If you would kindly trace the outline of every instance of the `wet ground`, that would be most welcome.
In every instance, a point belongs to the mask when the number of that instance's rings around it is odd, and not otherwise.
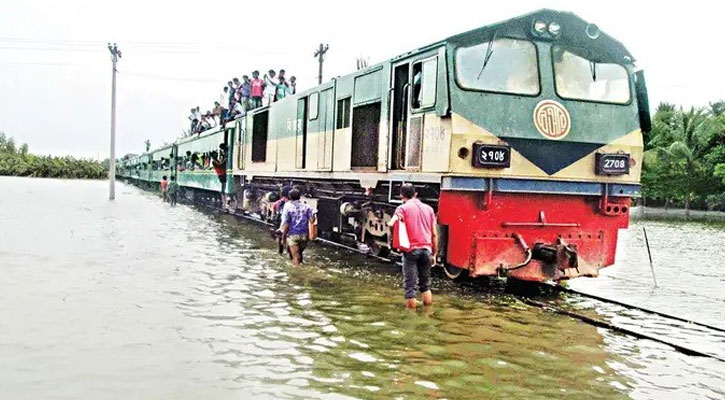
[[[0,399],[74,398],[115,399],[362,398],[535,399],[556,398],[717,399],[725,397],[725,363],[701,357],[686,356],[663,345],[618,334],[527,305],[502,291],[500,284],[485,285],[480,282],[454,284],[439,276],[434,282],[435,306],[414,312],[405,311],[396,268],[325,246],[312,246],[305,267],[295,269],[277,255],[264,227],[182,205],[172,208],[150,193],[120,183],[114,203],[107,200],[107,182],[0,178]],[[719,264],[725,257],[725,229],[717,226],[647,223],[660,287],[654,290],[639,225],[622,234],[618,265],[606,270],[600,279],[572,281],[574,288],[723,326],[723,280]],[[656,318],[597,302],[564,299],[569,306],[620,324],[643,326],[666,337],[671,328]],[[694,330],[680,339],[694,346],[722,346],[718,338],[699,338]]]

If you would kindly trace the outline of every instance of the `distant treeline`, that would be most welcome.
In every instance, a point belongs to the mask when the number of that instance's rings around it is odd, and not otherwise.
[[[69,157],[38,156],[29,153],[27,143],[17,147],[13,139],[0,131],[0,176],[16,176],[85,179],[98,179],[105,178],[107,174],[101,163],[92,160]]]
[[[642,180],[644,200],[648,206],[681,207],[687,209],[716,210],[725,211],[725,101],[718,101],[705,108],[691,108],[687,111],[668,103],[660,103],[653,118],[652,131],[644,137],[645,149]]]

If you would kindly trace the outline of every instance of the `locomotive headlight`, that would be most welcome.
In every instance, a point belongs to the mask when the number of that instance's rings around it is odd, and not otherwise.
[[[545,33],[547,29],[547,23],[541,20],[537,20],[539,21],[535,21],[534,26],[534,30],[539,34],[543,34]]]
[[[557,36],[561,31],[561,26],[556,22],[551,22],[548,26],[548,30],[551,35],[553,36]]]

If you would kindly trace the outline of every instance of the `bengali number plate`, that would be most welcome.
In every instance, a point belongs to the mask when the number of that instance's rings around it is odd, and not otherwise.
[[[473,166],[479,168],[505,168],[510,167],[511,153],[509,146],[499,145],[475,144],[473,146]]]
[[[596,153],[596,173],[600,175],[624,175],[629,174],[630,166],[630,155],[621,153],[613,154]]]

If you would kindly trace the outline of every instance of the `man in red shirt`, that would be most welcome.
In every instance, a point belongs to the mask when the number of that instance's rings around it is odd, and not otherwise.
[[[404,203],[396,209],[394,217],[390,221],[388,225],[392,226],[399,222],[403,222],[406,228],[410,244],[404,252],[403,259],[403,283],[407,308],[416,308],[416,283],[422,295],[423,305],[432,305],[432,294],[430,290],[430,271],[435,262],[438,245],[435,214],[432,208],[418,200],[415,188],[412,184],[403,184],[400,189],[400,194]]]

